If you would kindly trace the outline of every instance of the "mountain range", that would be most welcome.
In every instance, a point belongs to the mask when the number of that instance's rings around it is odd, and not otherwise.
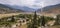
[[[43,8],[42,9],[43,11],[42,12],[49,13],[60,13],[60,4],[56,4],[56,5],[47,6]],[[42,11],[41,10],[41,9],[39,9],[36,11],[40,12]]]
[[[24,6],[12,5],[13,6],[6,4],[0,4],[0,13],[11,13],[22,12],[34,12],[35,11],[35,9],[27,7],[28,6]],[[60,4],[56,4],[56,5],[47,6],[36,10],[38,12],[40,13],[42,8],[43,11],[41,12],[50,13],[60,13]]]
[[[32,12],[36,11],[32,8],[26,7],[28,6],[24,6],[12,5],[14,6],[9,6],[16,9],[20,9],[26,12]]]
[[[3,13],[14,13],[19,12],[23,12],[23,11],[19,9],[15,9],[7,6],[3,4],[0,4],[0,14]]]

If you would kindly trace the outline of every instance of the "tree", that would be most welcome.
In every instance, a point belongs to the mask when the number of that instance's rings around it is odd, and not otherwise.
[[[44,16],[41,16],[41,26],[44,26],[45,28],[45,20]]]
[[[60,14],[58,14],[56,20],[55,25],[59,25],[60,19]]]
[[[14,16],[11,17],[11,22],[14,22],[15,20]]]
[[[28,24],[28,28],[38,28],[37,25],[38,25],[37,20],[37,15],[35,10],[34,17],[34,18],[30,20],[32,21]]]
[[[39,18],[38,21],[38,26],[42,26],[40,25],[41,23],[41,18]]]

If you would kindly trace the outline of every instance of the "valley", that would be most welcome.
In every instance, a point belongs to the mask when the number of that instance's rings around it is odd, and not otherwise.
[[[36,10],[25,6],[21,7],[14,5],[16,6],[10,6],[9,4],[9,6],[2,4],[0,4],[0,28],[41,28],[42,26],[48,28],[60,28],[59,25],[60,27],[60,4],[49,6],[43,7],[45,8],[36,9]],[[41,9],[43,9],[42,13],[41,10]]]

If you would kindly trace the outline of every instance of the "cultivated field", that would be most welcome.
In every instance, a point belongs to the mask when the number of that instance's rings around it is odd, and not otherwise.
[[[14,15],[15,17],[15,15],[24,14],[35,14],[33,13],[29,12],[31,13],[27,13],[21,12],[23,13],[14,13],[4,14],[0,14],[0,18],[12,16]],[[57,15],[55,14],[48,14],[44,13],[40,14],[42,13],[37,13],[37,15],[43,16],[41,15],[53,17]]]
[[[14,15],[25,14],[31,14],[33,13],[28,13],[23,12],[19,13],[12,13],[4,14],[0,14],[0,18],[7,17],[14,16],[12,15],[16,16]]]
[[[13,15],[17,15],[21,13],[11,13],[9,14],[0,14],[0,18],[7,17],[9,17]]]

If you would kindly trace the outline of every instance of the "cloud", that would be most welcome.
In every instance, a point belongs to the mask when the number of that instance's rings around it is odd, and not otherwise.
[[[33,5],[35,0],[0,0],[0,3],[6,4],[15,5],[26,6],[32,6]]]
[[[47,6],[56,4],[60,3],[60,0],[0,0],[0,3],[13,5],[25,6],[32,8],[39,8]]]
[[[41,4],[39,5],[43,5],[43,8],[45,6],[54,5],[60,3],[60,0],[37,0],[34,2]]]

